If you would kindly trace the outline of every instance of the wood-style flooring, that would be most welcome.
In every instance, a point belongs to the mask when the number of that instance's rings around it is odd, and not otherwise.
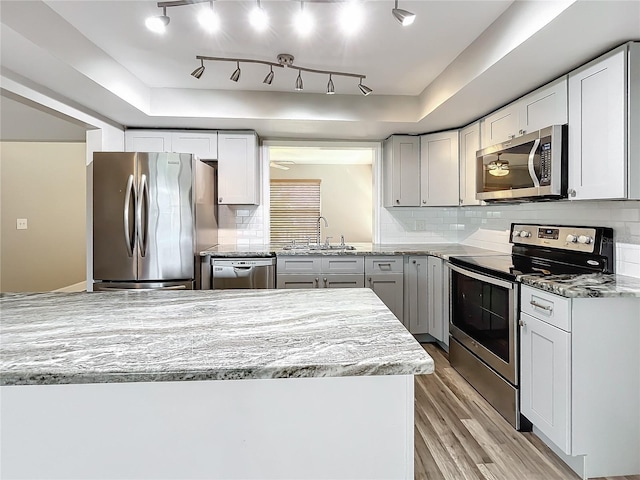
[[[509,424],[450,366],[446,352],[433,344],[423,344],[425,349],[435,361],[435,374],[416,376],[415,387],[415,480],[577,480],[581,479],[533,434],[518,432]],[[609,477],[598,480],[640,480],[640,475],[623,477]]]

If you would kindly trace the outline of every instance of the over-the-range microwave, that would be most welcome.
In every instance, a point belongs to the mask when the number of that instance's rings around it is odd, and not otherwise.
[[[477,152],[477,183],[476,198],[485,201],[503,201],[507,202],[533,200],[567,198],[567,125],[555,125],[510,140],[506,142],[482,149]]]

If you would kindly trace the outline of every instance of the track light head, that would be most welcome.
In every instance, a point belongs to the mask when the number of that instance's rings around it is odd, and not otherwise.
[[[203,61],[201,58],[201,66],[198,67],[190,74],[197,79],[200,79],[203,74],[205,70],[204,63],[203,65]]]
[[[335,94],[334,84],[332,80],[332,76],[330,73],[329,78],[329,80],[327,86],[327,92],[325,92],[329,95],[331,95]]]
[[[373,90],[362,83],[362,77],[358,86],[359,89],[364,96],[367,96],[371,94]]]
[[[271,66],[270,71],[267,75],[263,81],[263,83],[268,84],[266,85],[271,85],[274,77],[273,66]]]
[[[156,33],[165,33],[167,25],[170,23],[170,18],[166,14],[166,7],[163,7],[163,14],[159,16],[154,16],[146,18],[145,24],[148,29]]]
[[[237,62],[237,67],[235,71],[232,74],[230,78],[230,80],[235,81],[233,82],[238,82],[239,79],[241,74],[241,70],[239,64],[239,62]]]
[[[398,8],[398,0],[395,0],[395,7],[392,11],[393,16],[404,26],[408,26],[412,24],[415,20],[416,16],[415,14],[406,10]]]
[[[295,86],[295,90],[298,91],[302,91],[303,89],[303,83],[301,75],[301,71],[299,69],[299,74],[296,80]]]

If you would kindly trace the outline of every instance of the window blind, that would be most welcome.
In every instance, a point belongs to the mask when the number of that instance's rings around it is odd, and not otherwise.
[[[320,215],[320,179],[274,179],[270,181],[271,202],[270,211],[271,233],[270,241],[273,246],[283,246],[295,239],[298,243],[305,242],[308,237],[314,244],[317,230],[317,220]]]

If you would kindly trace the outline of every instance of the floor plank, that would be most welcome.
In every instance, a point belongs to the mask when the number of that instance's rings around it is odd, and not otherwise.
[[[416,376],[415,391],[415,479],[427,480],[580,480],[578,476],[532,433],[519,433],[505,420],[449,365],[447,353],[434,344],[423,344],[424,349],[435,359],[436,371],[431,375]],[[623,477],[608,477],[595,480],[640,480],[640,475]]]

